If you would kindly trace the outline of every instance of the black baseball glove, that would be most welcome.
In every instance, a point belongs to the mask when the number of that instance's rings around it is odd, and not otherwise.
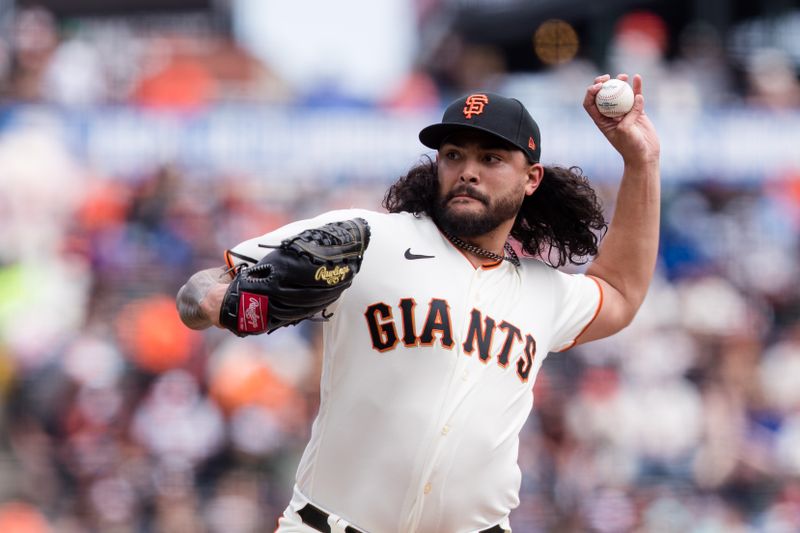
[[[353,278],[359,270],[371,234],[367,221],[361,218],[354,219],[330,223],[317,228],[306,230],[285,240],[255,265],[238,270],[225,295],[220,312],[220,324],[240,336],[269,333],[283,326],[296,324],[323,311],[331,304],[352,284]]]

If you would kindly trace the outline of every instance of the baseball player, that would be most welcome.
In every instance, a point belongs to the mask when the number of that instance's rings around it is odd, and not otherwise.
[[[241,335],[271,331],[314,314],[325,318],[320,408],[296,476],[294,495],[279,522],[279,532],[510,532],[509,515],[519,503],[518,435],[533,406],[533,382],[547,354],[615,333],[630,323],[644,298],[656,260],[659,212],[659,139],[644,110],[641,76],[634,76],[635,107],[623,118],[606,118],[597,111],[593,99],[608,75],[597,77],[585,92],[584,108],[625,163],[614,214],[600,246],[597,236],[606,226],[594,192],[577,169],[542,166],[540,128],[519,101],[490,93],[472,93],[448,106],[441,121],[420,131],[421,143],[438,151],[435,161],[420,164],[390,188],[384,202],[388,214],[356,209],[329,212],[241,243],[226,252],[228,267],[198,272],[177,295],[180,314],[189,327],[223,326]],[[596,255],[585,274],[566,274],[555,267]],[[549,259],[520,258],[510,239],[525,253]]]

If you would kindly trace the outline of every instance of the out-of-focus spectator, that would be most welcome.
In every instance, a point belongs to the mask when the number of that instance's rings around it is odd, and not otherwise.
[[[13,21],[11,49],[11,70],[9,78],[9,88],[6,96],[13,100],[20,101],[36,101],[42,98],[42,83],[50,60],[58,44],[58,36],[55,19],[48,10],[38,7],[29,7],[21,10],[16,16]]]
[[[668,42],[668,28],[663,18],[654,12],[646,11],[636,11],[624,14],[616,23],[608,54],[608,67],[613,74],[624,72],[641,74],[649,86],[655,89],[648,95],[648,105],[652,112],[661,109],[675,109],[671,106],[676,100],[689,102],[689,108],[697,108],[696,104],[692,104],[693,95],[691,89],[684,84],[669,79],[668,66],[665,59]]]
[[[18,114],[0,133],[0,212],[3,216],[3,223],[0,227],[0,261],[38,261],[43,255],[55,252],[61,240],[61,230],[73,214],[77,202],[81,201],[81,189],[86,177],[85,171],[75,157],[65,148],[63,132],[55,117],[42,113],[32,111]]]
[[[217,84],[207,66],[197,58],[196,52],[192,53],[192,42],[178,39],[157,39],[150,43],[143,67],[144,74],[140,79],[133,95],[135,102],[150,107],[158,107],[192,111],[206,107],[216,98]],[[194,44],[200,47],[200,42]]]
[[[191,468],[210,457],[221,448],[224,440],[224,429],[222,416],[218,405],[203,395],[195,378],[184,370],[170,370],[157,378],[144,400],[134,414],[131,427],[135,440],[164,463],[165,468]]]
[[[440,87],[440,91],[445,99],[452,95],[460,96],[466,92],[479,88],[483,90],[496,90],[504,83],[507,72],[506,61],[499,47],[489,44],[482,44],[470,43],[460,34],[456,32],[450,32],[439,39],[435,45],[435,49],[425,54],[425,68],[429,71]]]
[[[196,334],[176,321],[176,315],[172,299],[166,295],[157,295],[129,303],[120,311],[116,322],[120,339],[134,363],[144,371],[158,373],[184,366],[189,360],[198,341]]]
[[[734,84],[728,59],[726,58],[723,43],[723,38],[715,28],[709,24],[701,21],[695,21],[682,30],[679,36],[679,55],[670,67],[670,86],[674,88],[676,81],[680,88],[681,113],[697,113],[704,109],[715,109],[734,100]]]
[[[797,77],[797,70],[791,58],[785,51],[775,48],[762,48],[753,51],[747,61],[746,66],[746,75],[748,88],[747,99],[749,104],[770,109],[795,109],[800,107],[800,82]]]
[[[641,10],[623,14],[616,23],[609,56],[613,66],[618,70],[624,68],[633,72],[647,73],[646,79],[654,79],[648,74],[656,74],[650,71],[655,67],[659,67],[665,56],[669,37],[667,25],[663,18],[654,12]]]
[[[45,100],[68,106],[83,106],[102,103],[107,99],[109,92],[106,81],[101,54],[97,47],[81,38],[72,38],[64,41],[60,44],[51,57],[42,81],[42,92]]]

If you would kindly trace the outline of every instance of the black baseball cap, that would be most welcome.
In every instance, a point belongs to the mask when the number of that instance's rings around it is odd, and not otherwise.
[[[541,152],[539,127],[520,101],[489,92],[469,94],[451,103],[446,109],[440,122],[426,127],[420,131],[419,138],[423,145],[433,149],[438,149],[444,140],[453,133],[460,130],[468,129],[486,132],[508,142],[525,153],[530,162],[535,163],[540,161]]]

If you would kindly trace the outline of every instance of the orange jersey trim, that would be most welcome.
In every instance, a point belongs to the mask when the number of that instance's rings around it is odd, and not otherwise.
[[[484,264],[481,265],[481,268],[485,270],[490,270],[499,267],[503,262],[502,258],[492,263],[488,263]]]
[[[568,346],[556,352],[557,354],[568,350],[575,346],[580,338],[594,322],[598,316],[602,308],[604,299],[604,292],[602,286],[597,278],[591,275],[587,275],[588,278],[595,282],[598,288],[600,296],[597,307],[592,317],[571,342]]]
[[[251,266],[256,264],[259,260],[240,254],[236,253],[228,249],[224,254],[225,261],[228,268],[229,274],[233,280],[235,276],[236,272],[236,265],[233,257],[240,259],[246,264]]]
[[[224,256],[225,262],[228,268],[228,273],[232,280],[235,276],[235,266],[231,254],[230,250],[225,250]]]

